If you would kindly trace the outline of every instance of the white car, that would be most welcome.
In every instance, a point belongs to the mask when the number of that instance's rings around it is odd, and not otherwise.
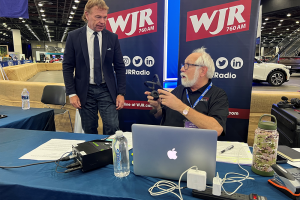
[[[265,63],[255,58],[254,61],[253,80],[255,82],[267,82],[273,86],[279,86],[283,84],[285,82],[289,81],[290,75],[288,67],[282,64],[270,63]]]

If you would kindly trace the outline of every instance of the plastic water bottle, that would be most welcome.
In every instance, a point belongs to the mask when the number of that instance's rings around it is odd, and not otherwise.
[[[26,88],[24,88],[21,94],[22,102],[22,109],[25,110],[30,109],[30,104],[29,93]]]
[[[121,131],[116,131],[115,137],[112,144],[113,158],[114,170],[114,174],[115,176],[120,178],[128,176],[130,172],[129,156],[128,145],[127,139],[123,136],[123,132]]]

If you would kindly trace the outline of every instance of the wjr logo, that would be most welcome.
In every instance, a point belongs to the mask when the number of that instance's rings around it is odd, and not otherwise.
[[[131,37],[145,34],[152,33],[157,31],[157,3],[152,3],[154,4],[150,4],[143,6],[134,8],[118,12],[109,14],[108,17],[107,29],[118,35],[119,39]]]
[[[187,28],[186,41],[190,41],[197,40],[205,38],[234,33],[249,30],[250,19],[251,9],[251,0],[247,0],[243,1],[242,0],[228,3],[206,8],[191,11],[187,13]]]

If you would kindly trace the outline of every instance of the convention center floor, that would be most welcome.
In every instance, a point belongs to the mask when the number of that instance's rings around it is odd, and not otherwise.
[[[268,82],[257,83],[253,83],[252,90],[257,91],[288,91],[293,92],[300,91],[300,73],[295,73],[291,75],[289,82],[286,82],[282,85],[278,87],[272,86],[267,83]],[[60,83],[64,83],[62,71],[47,71],[43,72],[39,72],[36,75],[27,81],[31,82],[43,82]]]

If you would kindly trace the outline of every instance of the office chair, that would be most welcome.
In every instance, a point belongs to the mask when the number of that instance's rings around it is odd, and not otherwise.
[[[66,97],[65,88],[64,86],[52,85],[46,85],[44,88],[41,100],[42,104],[43,103],[50,108],[51,107],[46,104],[60,105],[63,106],[59,109],[54,109],[54,115],[64,114],[64,113],[68,112],[71,126],[73,133],[73,128],[69,111],[65,109],[62,109],[66,103]]]

